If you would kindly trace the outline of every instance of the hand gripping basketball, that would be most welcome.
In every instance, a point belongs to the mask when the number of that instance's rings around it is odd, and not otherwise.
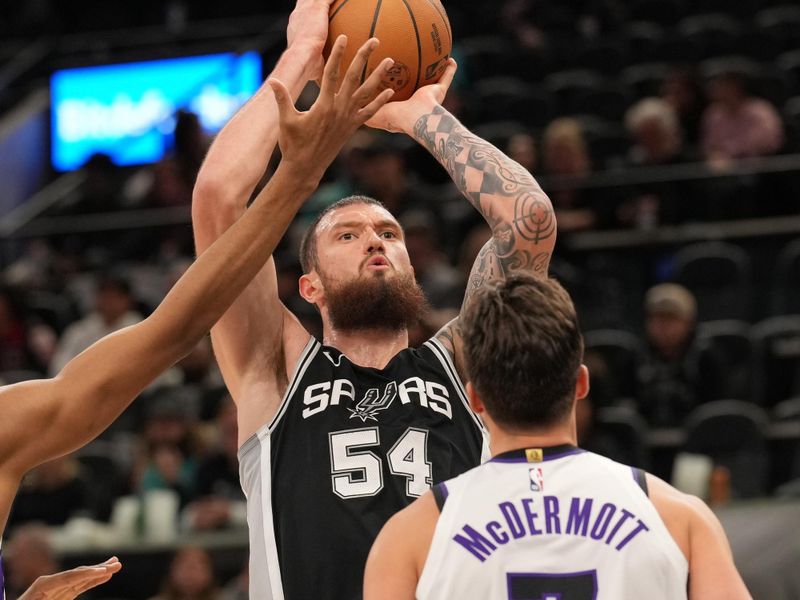
[[[328,18],[330,7],[334,0],[299,0],[290,16],[287,28],[287,48],[300,48],[308,58],[307,77],[311,80],[318,80],[324,68],[323,50],[328,36]]]
[[[381,79],[393,64],[392,59],[385,59],[364,83],[360,85],[360,77],[370,56],[378,45],[377,39],[370,39],[362,46],[340,83],[340,68],[347,41],[346,36],[340,36],[336,41],[324,71],[319,96],[308,112],[296,111],[286,86],[274,78],[267,81],[275,95],[279,110],[279,144],[284,162],[297,166],[307,176],[321,176],[336,156],[347,139],[363,124],[388,102],[394,92],[381,86]]]

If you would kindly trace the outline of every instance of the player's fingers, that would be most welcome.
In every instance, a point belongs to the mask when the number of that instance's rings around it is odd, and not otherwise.
[[[284,84],[280,81],[274,78],[270,78],[267,82],[273,92],[278,107],[280,120],[286,122],[296,115],[297,111],[292,101],[290,93]]]
[[[370,38],[360,48],[348,69],[346,73],[340,91],[340,96],[349,100],[361,84],[362,78],[371,55],[378,46],[380,42],[375,38]]]
[[[386,89],[377,96],[372,102],[360,110],[357,114],[361,123],[365,122],[371,118],[388,102],[389,102],[395,93],[393,89]]]
[[[335,40],[323,72],[322,83],[320,87],[320,98],[328,100],[333,98],[335,94],[339,89],[340,72],[342,59],[347,45],[347,36],[341,35]]]
[[[457,71],[457,64],[454,59],[450,58],[448,61],[446,68],[441,77],[438,84],[444,88],[445,92],[447,92],[454,79],[455,75]]]
[[[352,101],[356,106],[356,108],[361,108],[373,101],[385,88],[382,82],[388,72],[394,64],[393,58],[386,58],[381,63],[370,75],[364,83],[352,94]]]

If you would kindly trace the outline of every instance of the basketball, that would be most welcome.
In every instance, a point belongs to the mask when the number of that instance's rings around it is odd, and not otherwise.
[[[376,37],[381,44],[372,55],[365,71],[362,75],[362,82],[388,56],[396,62],[383,83],[396,91],[392,101],[406,100],[420,87],[437,82],[445,69],[452,47],[452,33],[447,15],[439,0],[337,0],[331,5],[329,35],[325,50],[326,60],[334,42],[342,33],[348,37],[348,43],[343,60],[342,69],[347,69],[358,50],[369,38]]]

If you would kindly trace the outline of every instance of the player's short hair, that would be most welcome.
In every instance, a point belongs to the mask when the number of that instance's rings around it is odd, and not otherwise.
[[[317,229],[319,224],[325,216],[341,208],[358,204],[374,205],[385,208],[383,204],[377,200],[363,195],[353,195],[342,199],[330,205],[320,212],[305,232],[301,241],[299,255],[300,263],[304,274],[319,268],[317,248]]]
[[[583,352],[583,340],[574,306],[566,290],[554,279],[538,279],[528,276],[516,275],[479,291],[462,314],[461,321],[466,367],[471,382],[490,415],[498,424],[515,429],[542,428],[559,422],[570,413]]]

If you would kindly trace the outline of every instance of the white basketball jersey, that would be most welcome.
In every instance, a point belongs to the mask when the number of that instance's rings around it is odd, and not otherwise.
[[[439,599],[544,600],[665,600],[687,599],[688,564],[646,493],[644,472],[567,445],[550,448],[523,449],[504,453],[458,477],[434,487],[434,494],[441,510],[430,550],[417,587],[417,600]]]

